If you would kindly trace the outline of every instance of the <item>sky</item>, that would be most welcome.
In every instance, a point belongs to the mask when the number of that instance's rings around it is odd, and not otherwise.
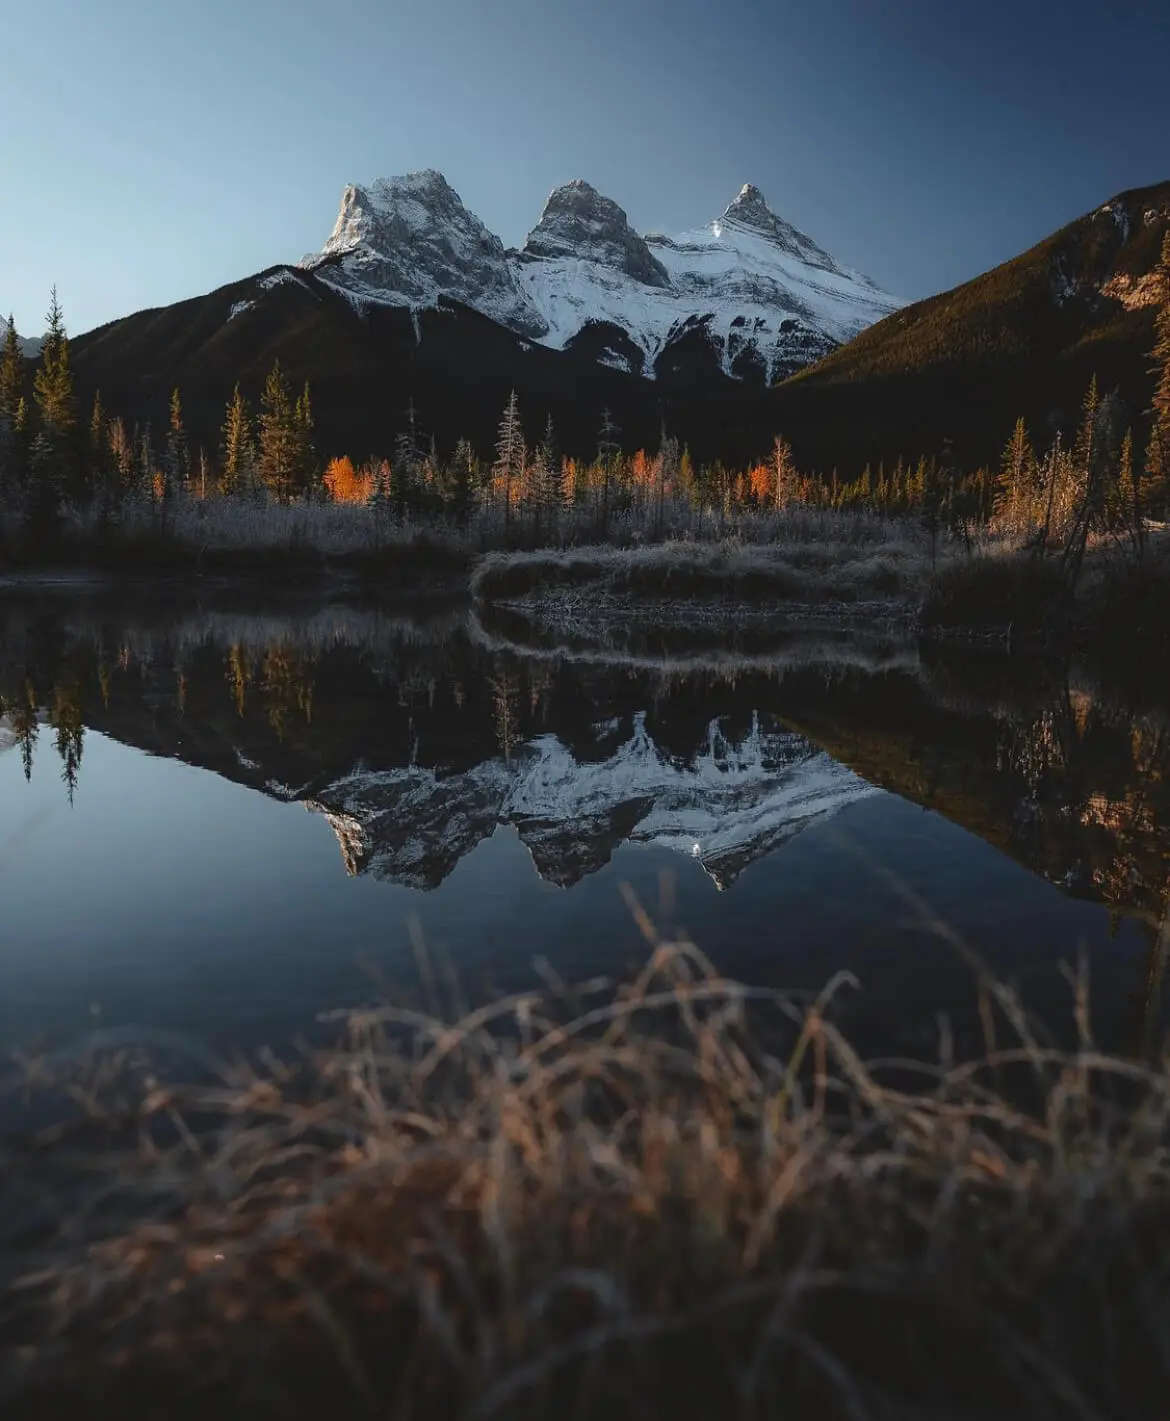
[[[426,167],[440,168],[470,208],[510,246],[521,243],[554,185],[581,176],[621,204],[638,230],[682,231],[715,218],[746,181],[759,185],[774,210],[894,294],[917,299],[979,274],[1122,190],[1170,178],[1170,4],[1156,0],[613,0],[0,0],[0,306],[26,334],[38,332],[55,282],[72,334],[140,309],[193,296],[319,248],[332,228],[343,186]]]

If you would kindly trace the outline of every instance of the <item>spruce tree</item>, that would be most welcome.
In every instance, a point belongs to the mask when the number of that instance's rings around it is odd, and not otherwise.
[[[227,407],[222,433],[223,477],[225,492],[235,494],[251,489],[254,457],[251,415],[238,383]]]
[[[61,307],[54,285],[47,321],[47,328],[33,382],[36,426],[30,458],[31,488],[30,520],[36,536],[51,536],[57,528],[69,470],[69,446],[75,423],[73,380],[69,362],[69,346]]]
[[[6,420],[11,426],[15,427],[18,407],[22,398],[24,382],[24,362],[14,321],[10,314],[5,327],[3,349],[0,353],[0,419]]]
[[[18,341],[14,320],[10,315],[6,325],[3,349],[0,353],[0,502],[11,496],[19,482],[19,451],[20,447],[18,421],[22,421],[24,363]]]
[[[95,494],[104,494],[109,491],[112,480],[112,455],[109,426],[102,403],[99,390],[94,396],[89,425],[87,454],[90,489]]]
[[[51,304],[47,319],[47,329],[41,349],[40,360],[34,379],[34,393],[40,433],[50,435],[56,440],[63,440],[73,431],[75,420],[73,383],[69,362],[69,343],[65,329],[62,309],[54,285],[51,296]]]
[[[496,447],[496,458],[493,468],[493,484],[502,491],[505,510],[505,533],[510,529],[512,502],[522,480],[526,461],[526,451],[518,404],[518,395],[513,389],[501,420]]]
[[[1021,416],[1017,421],[1010,439],[1004,450],[994,498],[994,514],[998,522],[1011,531],[1021,531],[1037,520],[1034,505],[1036,489],[1036,459],[1025,419]]]
[[[268,375],[261,400],[259,471],[266,486],[282,502],[287,502],[292,495],[297,472],[298,444],[294,408],[283,372],[277,359]]]
[[[171,497],[186,485],[189,472],[189,455],[180,392],[177,386],[172,393],[169,410],[168,431],[165,460],[164,498]]]
[[[313,445],[313,421],[309,383],[306,381],[301,395],[297,399],[294,411],[296,482],[299,492],[306,496],[311,494],[315,486],[314,469],[315,453]]]
[[[394,446],[392,503],[399,518],[406,518],[418,510],[422,485],[425,456],[414,403],[412,398],[408,405],[406,426],[396,437]]]
[[[470,441],[462,437],[457,444],[451,460],[451,475],[453,510],[455,517],[461,522],[466,520],[479,493],[480,474],[479,463]]]

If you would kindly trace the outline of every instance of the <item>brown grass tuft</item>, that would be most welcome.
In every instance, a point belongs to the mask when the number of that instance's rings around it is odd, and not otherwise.
[[[599,982],[498,1000],[456,1020],[393,1005],[348,1016],[341,1045],[298,1066],[224,1070],[222,1081],[178,1089],[147,1081],[93,1098],[85,1138],[100,1187],[79,1214],[76,1159],[63,1158],[56,1187],[73,1189],[68,1232],[42,1244],[34,1273],[7,1296],[4,1320],[21,1365],[9,1370],[3,1415],[207,1416],[218,1405],[255,1416],[678,1418],[1160,1415],[1170,1374],[1170,1072],[1101,1055],[1088,1038],[1083,991],[1077,994],[1080,1047],[1065,1055],[1037,1047],[1012,996],[985,982],[1000,1017],[1016,1024],[1015,1044],[974,1063],[863,1063],[833,1024],[830,1000],[849,983],[835,980],[817,1000],[796,1000],[724,980],[688,941],[656,941],[644,972],[625,987]],[[67,1135],[40,1156],[67,1153]],[[99,1116],[100,1098],[125,1102]]]

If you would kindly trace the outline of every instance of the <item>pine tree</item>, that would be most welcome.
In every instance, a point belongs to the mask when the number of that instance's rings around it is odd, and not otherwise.
[[[496,459],[492,469],[494,486],[503,493],[505,513],[505,533],[510,529],[512,503],[522,479],[526,462],[526,451],[518,404],[517,392],[513,389],[500,423],[496,449]]]
[[[110,429],[101,400],[100,390],[94,396],[89,424],[87,453],[91,491],[96,494],[107,494],[113,482],[113,459],[110,438]]]
[[[112,474],[116,475],[118,491],[130,488],[133,476],[133,446],[126,433],[125,425],[121,417],[113,417],[108,426],[108,442]]]
[[[467,439],[461,438],[456,445],[450,464],[453,510],[455,515],[461,522],[466,520],[479,493],[480,469],[473,447]]]
[[[551,413],[547,420],[544,436],[534,455],[531,473],[531,492],[535,515],[535,538],[538,545],[544,537],[555,533],[557,518],[562,497],[561,461]]]
[[[22,397],[24,381],[24,362],[14,321],[10,314],[6,323],[3,349],[0,353],[0,418],[15,427],[17,409]]]
[[[1073,454],[1076,483],[1076,502],[1063,553],[1063,565],[1070,587],[1075,588],[1079,578],[1090,533],[1103,522],[1109,499],[1109,493],[1117,478],[1116,422],[1117,404],[1116,393],[1101,397],[1095,373],[1083,403],[1082,421]]]
[[[295,411],[284,374],[277,359],[268,375],[261,399],[259,471],[265,485],[282,502],[288,502],[292,495],[298,471],[298,442]]]
[[[169,410],[168,433],[166,446],[163,491],[164,501],[171,499],[178,491],[186,486],[189,473],[189,454],[184,424],[180,392],[177,386],[172,393]]]
[[[997,522],[1006,529],[1017,532],[1023,531],[1036,523],[1038,511],[1035,506],[1037,463],[1025,420],[1022,415],[1017,421],[1010,439],[1004,450],[995,494],[994,515]]]
[[[17,421],[23,422],[23,397],[24,361],[21,353],[14,321],[10,314],[6,325],[4,345],[0,355],[0,501],[10,494],[19,483],[20,467],[20,429]]]
[[[254,450],[251,415],[238,383],[227,407],[222,433],[223,480],[226,493],[235,494],[251,490],[254,470]]]
[[[296,440],[296,483],[300,492],[306,496],[311,495],[315,485],[314,469],[315,455],[313,444],[313,421],[309,383],[306,382],[294,409],[294,425]]]
[[[69,344],[55,285],[52,290],[50,308],[47,318],[47,330],[42,345],[39,364],[34,379],[34,398],[36,403],[40,432],[60,441],[66,438],[74,427],[75,417],[72,376],[69,363]]]
[[[1118,463],[1116,486],[1110,510],[1110,523],[1127,536],[1138,560],[1144,556],[1146,536],[1141,480],[1140,475],[1135,467],[1132,430],[1127,428],[1123,436]]]
[[[408,405],[406,426],[396,435],[393,462],[394,482],[391,502],[400,518],[408,518],[418,509],[423,481],[425,458],[415,405],[412,398]]]
[[[56,529],[69,470],[69,441],[75,425],[73,381],[69,363],[69,346],[61,306],[54,286],[38,366],[33,378],[37,426],[30,459],[34,495],[30,515],[35,529],[44,536]]]

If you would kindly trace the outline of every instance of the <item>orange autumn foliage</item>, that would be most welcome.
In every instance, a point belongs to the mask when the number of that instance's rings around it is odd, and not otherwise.
[[[774,486],[772,470],[765,464],[759,464],[750,468],[748,476],[748,484],[751,497],[759,503],[765,502],[772,493]]]
[[[323,477],[323,483],[333,501],[338,503],[355,504],[368,502],[373,491],[373,474],[367,470],[358,471],[349,456],[341,456],[331,460]]]

